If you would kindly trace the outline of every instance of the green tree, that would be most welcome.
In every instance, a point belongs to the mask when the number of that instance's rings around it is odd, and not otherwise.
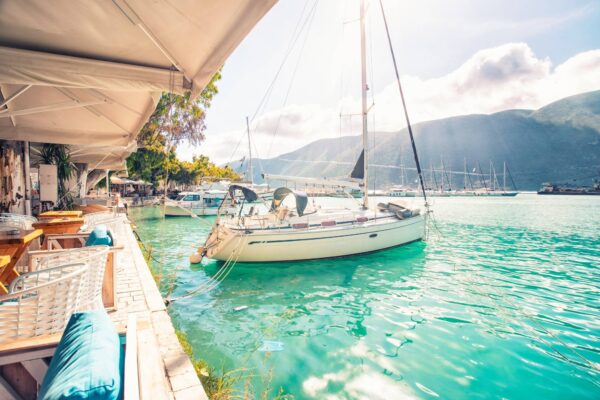
[[[138,150],[127,159],[128,174],[135,179],[141,179],[156,184],[170,175],[183,178],[177,175],[181,166],[174,160],[176,147],[184,141],[194,146],[198,145],[204,140],[205,122],[206,112],[218,90],[216,83],[222,77],[218,71],[197,99],[191,100],[189,92],[184,95],[177,95],[169,93],[163,93],[153,113],[138,135]]]

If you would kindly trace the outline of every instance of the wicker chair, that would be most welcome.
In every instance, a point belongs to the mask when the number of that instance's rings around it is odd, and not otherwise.
[[[14,292],[0,298],[0,344],[18,339],[44,335],[48,335],[62,332],[71,314],[79,309],[84,295],[84,288],[89,266],[83,263],[60,266],[67,271],[58,278],[24,290]]]
[[[88,265],[88,270],[85,279],[83,291],[84,295],[83,300],[79,307],[80,311],[101,308],[102,306],[102,288],[107,258],[110,248],[107,246],[90,246],[79,248],[60,250],[30,252],[30,272],[20,276],[13,281],[9,289],[10,293],[31,288],[55,279],[66,271],[59,266],[71,263],[82,262]]]
[[[30,216],[17,214],[7,213],[0,213],[0,226],[4,226],[28,230],[33,229],[32,224],[38,221],[36,218]]]

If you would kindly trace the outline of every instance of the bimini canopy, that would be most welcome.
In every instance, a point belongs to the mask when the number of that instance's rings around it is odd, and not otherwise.
[[[229,192],[232,198],[233,197],[235,196],[235,191],[238,190],[242,191],[243,194],[246,202],[253,202],[257,200],[258,196],[253,190],[244,186],[240,185],[230,185],[229,188]]]
[[[100,169],[123,169],[125,157],[136,150],[136,136],[155,108],[162,92],[182,94],[189,91],[192,97],[198,96],[214,74],[254,26],[277,0],[93,0],[81,1],[63,0],[41,1],[1,0],[0,5],[0,139],[72,145],[74,161],[85,163]]]
[[[296,202],[296,208],[299,216],[303,215],[306,208],[308,202],[308,198],[306,192],[296,191],[285,187],[281,187],[276,189],[273,196],[273,200],[271,206],[271,211],[278,209],[283,201],[289,194],[293,194],[295,198]]]

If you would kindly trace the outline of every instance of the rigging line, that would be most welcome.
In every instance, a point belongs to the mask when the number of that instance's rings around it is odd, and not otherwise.
[[[263,167],[262,160],[258,151],[258,149],[255,142],[252,142],[252,146],[256,155],[256,157],[255,159],[258,163],[261,174],[265,175],[265,171]]]
[[[427,208],[427,200],[423,177],[419,160],[413,133],[407,109],[399,74],[396,59],[393,48],[390,35],[382,0],[379,0],[381,10],[385,28],[391,55],[393,63],[397,82],[402,102],[405,117],[410,138],[418,174],[423,195],[426,206]]]
[[[371,104],[370,108],[375,105],[375,89],[373,73],[374,75],[373,62],[373,37],[372,30],[373,22],[372,13],[368,13],[368,9],[370,8],[370,1],[367,5],[367,12],[369,16],[369,22],[368,27],[369,31],[368,35],[369,41],[369,59],[370,65],[369,72],[370,78],[368,86],[368,89],[370,93],[371,100]],[[376,139],[376,112],[371,112],[371,142],[372,140],[370,152],[371,154],[370,160],[375,161]],[[374,176],[373,185],[374,195],[377,185],[377,169],[373,163],[369,163],[373,168],[373,174]]]
[[[314,17],[316,13],[316,7],[318,3],[318,0],[316,0],[313,7],[310,11],[308,17],[309,21],[302,45],[301,45],[296,64],[292,72],[292,75],[285,95],[283,105],[282,103],[281,111],[278,116],[277,122],[268,150],[267,154],[270,156],[273,145],[276,138],[278,134],[281,120],[284,109],[287,104],[290,93],[294,83],[296,74],[299,68],[303,53],[307,42],[310,35],[310,30],[312,25],[314,21]]]
[[[506,167],[506,169],[508,173],[514,189],[516,192],[517,188],[517,187],[509,168],[507,164]]]
[[[229,162],[226,164],[228,165],[232,163],[233,162],[233,158],[235,155],[239,146],[241,143],[245,135],[243,134],[239,136],[241,137],[240,138],[238,142],[234,148],[234,149],[229,159]]]
[[[338,147],[338,151],[342,152],[342,146],[343,112],[343,102],[342,100],[344,96],[344,75],[346,63],[344,61],[342,56],[340,67],[340,82],[339,80],[340,88],[340,93],[339,97],[340,101],[339,108],[339,132]],[[345,25],[346,25],[343,21],[346,19],[347,7],[348,2],[345,1],[342,16],[341,30],[339,43],[341,43],[342,49],[344,45],[345,29]]]
[[[253,122],[255,118],[264,105],[268,99],[274,87],[274,85],[286,62],[304,26],[305,25],[300,23],[303,21],[306,8],[310,0],[306,0],[303,8],[300,14],[300,16],[292,33],[291,39],[282,61],[273,79],[267,88],[252,117],[249,122]],[[230,158],[229,165],[233,160],[235,154],[245,135],[245,131],[240,137],[240,139],[234,149]],[[299,32],[298,28],[302,26]]]
[[[304,11],[309,1],[307,0],[304,7],[296,26],[292,39],[289,46],[279,67],[275,75],[251,119],[250,118],[251,123],[256,117],[259,112],[264,105],[268,97],[272,91],[275,83],[277,80],[286,62],[302,32],[308,21],[312,12],[316,6],[319,0],[316,0],[304,21],[300,24],[304,15]],[[298,26],[301,28],[298,30]]]

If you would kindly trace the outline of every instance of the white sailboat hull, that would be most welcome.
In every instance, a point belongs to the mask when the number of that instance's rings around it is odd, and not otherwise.
[[[381,222],[356,223],[351,226],[327,228],[306,229],[272,230],[255,230],[250,233],[248,231],[227,229],[219,232],[222,236],[222,240],[219,245],[207,249],[207,257],[223,261],[234,260],[238,262],[266,262],[291,261],[339,257],[372,252],[409,243],[423,239],[425,232],[425,218],[422,214],[406,219],[389,218]]]
[[[187,207],[175,205],[164,205],[164,215],[166,216],[187,217],[191,217],[192,215],[201,216],[213,216],[217,215],[218,211],[218,207]],[[228,208],[221,211],[225,214],[235,214],[237,210],[236,208]]]

